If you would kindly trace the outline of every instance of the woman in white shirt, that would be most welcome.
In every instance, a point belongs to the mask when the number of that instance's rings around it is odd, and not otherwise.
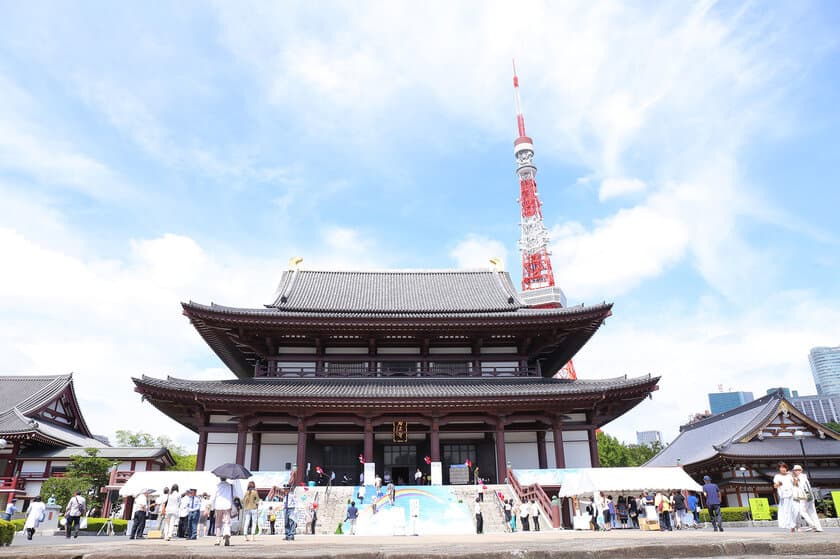
[[[163,534],[166,541],[170,541],[173,534],[176,533],[180,516],[181,498],[179,491],[179,485],[173,484],[170,490],[165,506],[165,513],[163,525]]]
[[[810,528],[819,532],[823,531],[819,518],[816,511],[813,490],[807,477],[804,473],[801,465],[794,465],[792,472],[793,490],[793,506],[797,521],[800,516],[808,524]]]
[[[28,540],[32,540],[34,534],[40,523],[44,520],[45,510],[45,505],[42,501],[40,496],[36,496],[33,500],[29,507],[24,527]]]
[[[792,498],[793,488],[793,480],[786,463],[780,461],[779,466],[779,472],[773,477],[773,485],[777,491],[779,503],[777,512],[778,524],[780,528],[788,529],[793,533],[796,528],[798,516],[798,511],[794,510]]]

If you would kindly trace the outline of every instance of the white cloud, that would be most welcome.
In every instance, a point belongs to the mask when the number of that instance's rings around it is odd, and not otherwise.
[[[756,397],[763,396],[768,388],[782,386],[798,389],[802,395],[816,393],[808,363],[808,350],[819,343],[835,343],[840,314],[837,306],[808,291],[789,291],[775,295],[747,312],[734,314],[726,304],[715,298],[704,298],[689,307],[683,302],[674,302],[671,312],[663,310],[655,316],[638,315],[639,308],[616,306],[615,313],[574,360],[580,378],[603,378],[626,374],[630,377],[648,373],[662,377],[659,391],[633,411],[606,427],[607,432],[618,434],[624,440],[635,442],[634,430],[662,429],[668,442],[676,436],[678,423],[684,423],[690,414],[709,409],[707,394],[719,388],[752,391]]]
[[[7,373],[40,374],[75,372],[76,387],[86,418],[95,432],[110,435],[115,428],[138,428],[155,433],[173,435],[184,444],[193,444],[196,437],[146,404],[141,404],[129,378],[146,374],[158,377],[231,378],[231,373],[219,365],[211,351],[180,312],[180,300],[215,301],[235,306],[258,307],[270,299],[273,287],[286,265],[286,255],[246,260],[233,253],[217,258],[189,237],[172,234],[132,241],[120,260],[74,256],[33,241],[19,231],[0,227],[0,260],[10,264],[0,278],[0,349]],[[358,263],[371,266],[382,266],[376,243],[354,229],[334,227],[325,230],[321,241],[303,251],[315,265],[328,263],[344,269]]]
[[[508,261],[507,254],[507,250],[504,244],[496,240],[491,239],[478,235],[470,235],[457,243],[450,251],[450,257],[454,259],[458,268],[467,269],[488,269],[492,267],[489,261],[492,258],[497,257],[501,258],[504,266],[507,271],[516,263]]]
[[[615,177],[610,177],[602,180],[599,192],[599,200],[604,201],[629,194],[635,194],[644,192],[647,187],[645,182],[637,178]]]

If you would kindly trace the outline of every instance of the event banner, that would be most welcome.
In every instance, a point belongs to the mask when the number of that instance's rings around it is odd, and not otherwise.
[[[750,498],[749,501],[751,515],[753,520],[772,520],[768,498]]]
[[[836,516],[840,515],[840,491],[832,491],[831,493],[833,502],[835,509],[835,516]]]

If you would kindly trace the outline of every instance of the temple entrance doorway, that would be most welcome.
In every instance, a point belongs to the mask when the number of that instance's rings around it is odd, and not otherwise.
[[[412,444],[394,444],[392,445],[385,445],[383,451],[385,478],[386,481],[390,478],[395,485],[403,485],[413,483],[413,474],[417,466],[417,446]]]

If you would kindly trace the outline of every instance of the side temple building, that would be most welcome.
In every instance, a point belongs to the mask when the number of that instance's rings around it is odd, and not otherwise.
[[[298,469],[298,478],[318,467],[357,479],[364,462],[375,463],[377,471],[409,484],[418,465],[426,469],[426,461],[441,463],[444,484],[449,482],[449,467],[470,461],[480,466],[483,477],[503,481],[506,468],[597,467],[596,429],[631,409],[657,388],[658,377],[565,380],[552,377],[582,348],[611,313],[611,304],[565,307],[559,289],[517,293],[506,271],[401,271],[371,272],[290,270],[283,273],[275,298],[262,309],[183,303],[183,311],[205,341],[237,378],[219,381],[135,378],[136,390],[152,405],[199,435],[197,469],[210,469],[223,462],[237,462],[253,470]]]

